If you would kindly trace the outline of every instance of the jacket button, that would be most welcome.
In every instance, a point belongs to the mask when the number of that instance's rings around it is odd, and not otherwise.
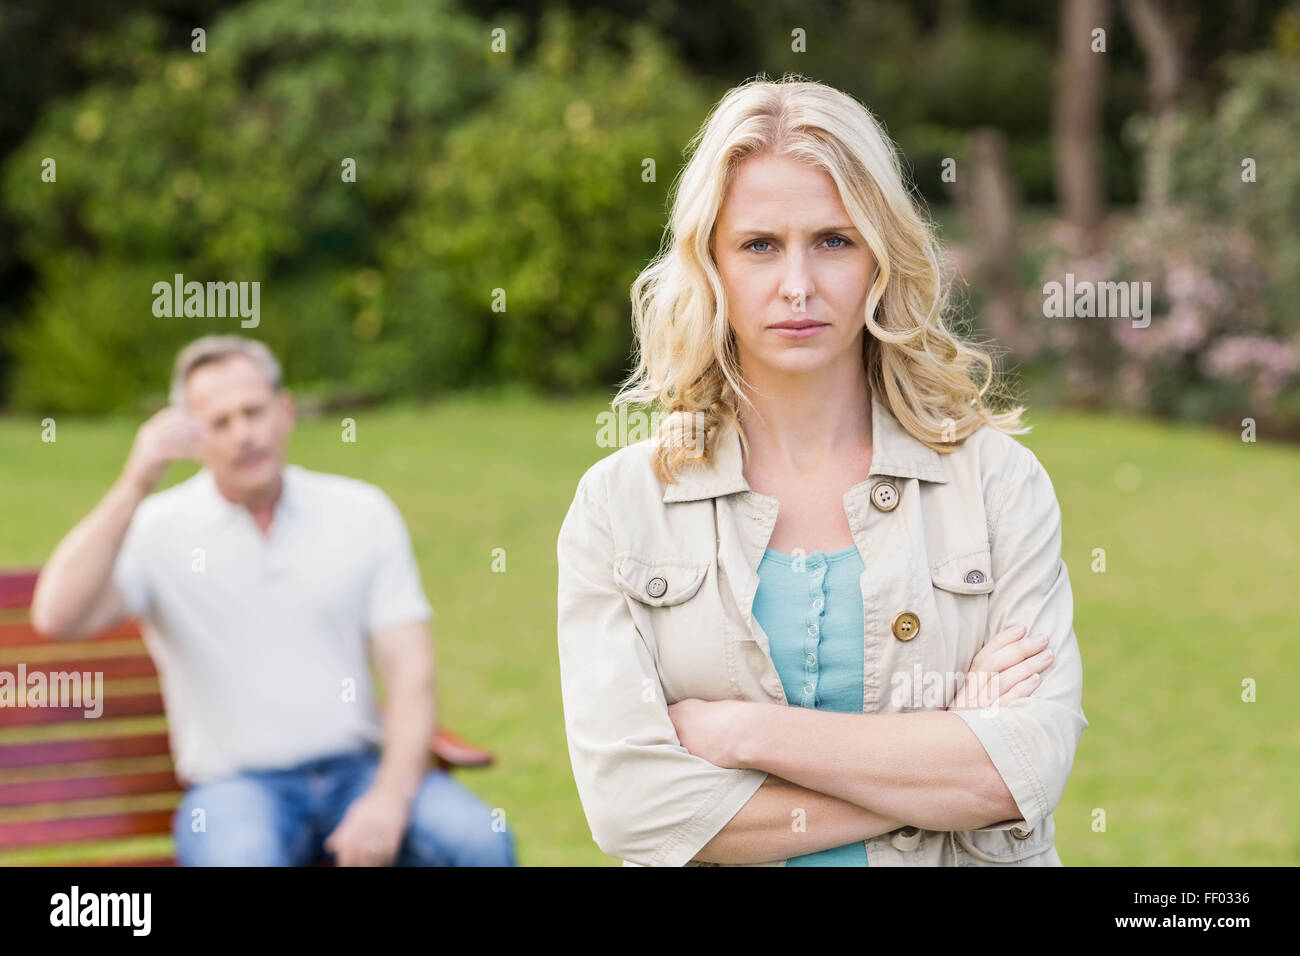
[[[920,843],[922,835],[920,829],[914,826],[905,826],[893,832],[890,841],[892,846],[899,851],[911,851]]]
[[[1012,834],[1015,838],[1023,840],[1028,838],[1033,834],[1033,830],[1023,833],[1016,829],[1012,829]]]
[[[905,611],[896,616],[892,624],[892,633],[899,641],[909,641],[919,634],[920,623],[919,619],[913,612]]]
[[[667,584],[666,579],[660,576],[657,576],[650,579],[647,586],[647,592],[649,596],[656,599],[664,595],[667,589]]]
[[[891,511],[899,504],[900,496],[897,488],[892,482],[882,481],[874,485],[871,491],[871,499],[874,506],[883,513]]]
[[[966,583],[971,584],[976,584],[983,583],[985,579],[983,573],[978,570],[971,570],[966,574],[965,579]]]

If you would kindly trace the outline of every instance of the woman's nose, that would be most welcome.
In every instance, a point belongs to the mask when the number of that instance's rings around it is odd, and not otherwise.
[[[787,260],[786,269],[781,288],[781,296],[791,303],[792,311],[799,312],[806,311],[806,301],[813,293],[812,281],[807,269],[805,260],[800,255],[793,255]]]

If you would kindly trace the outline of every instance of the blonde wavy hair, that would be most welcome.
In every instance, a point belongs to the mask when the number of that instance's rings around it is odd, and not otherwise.
[[[728,91],[687,146],[689,160],[673,186],[671,214],[659,252],[631,285],[636,364],[611,404],[656,406],[662,419],[656,437],[655,472],[671,484],[687,458],[710,462],[723,424],[733,425],[748,448],[738,414],[740,401],[750,403],[739,365],[722,282],[713,255],[714,230],[724,197],[741,161],[762,154],[786,155],[826,171],[835,182],[842,203],[879,265],[865,307],[864,361],[872,396],[882,399],[906,431],[939,453],[951,453],[959,442],[985,424],[1016,435],[1029,431],[1021,422],[1024,405],[998,413],[990,411],[984,397],[996,385],[992,357],[981,345],[959,339],[946,325],[950,312],[948,284],[940,264],[933,224],[917,209],[905,187],[897,150],[869,110],[850,95],[791,73],[774,82],[760,75]]]

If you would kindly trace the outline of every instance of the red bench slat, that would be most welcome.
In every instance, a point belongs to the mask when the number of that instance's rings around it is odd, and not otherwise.
[[[0,783],[0,807],[11,807],[33,804],[67,802],[78,800],[179,792],[183,789],[171,770],[81,777],[49,779],[12,783]]]
[[[0,823],[0,850],[9,850],[130,837],[170,834],[173,809],[137,811],[86,817],[24,822]]]
[[[17,707],[4,709],[4,726],[25,726],[64,723],[88,719],[84,707]],[[145,716],[162,716],[164,711],[161,693],[148,693],[122,696],[106,695],[102,702],[102,713],[98,719],[108,719]]]
[[[46,741],[0,745],[0,769],[66,764],[95,760],[170,755],[169,737],[165,732],[145,735],[93,738],[74,740]]]
[[[141,639],[141,632],[138,622],[133,619],[128,619],[117,626],[97,633],[89,637],[73,639],[58,639],[49,637],[35,630],[29,622],[0,622],[0,647],[47,644],[52,645],[81,644],[92,644],[100,642],[127,639]]]
[[[494,759],[491,752],[471,744],[449,730],[440,726],[435,729],[434,739],[431,746],[432,751],[439,760],[453,766],[468,767],[478,767],[491,765]]]
[[[0,609],[15,608],[26,608],[30,607],[39,571],[21,571],[0,574]]]
[[[145,654],[126,657],[106,657],[62,660],[58,659],[26,659],[22,661],[28,675],[38,671],[47,674],[53,672],[102,674],[103,680],[158,676],[152,658]],[[18,664],[0,664],[0,670],[6,670],[16,675]]]
[[[55,865],[63,867],[175,867],[179,865],[173,857],[155,857],[153,858],[138,858],[122,860],[96,860],[69,862],[59,862]]]

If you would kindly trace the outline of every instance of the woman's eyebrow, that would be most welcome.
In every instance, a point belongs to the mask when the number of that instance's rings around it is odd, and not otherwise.
[[[772,236],[777,234],[777,230],[755,226],[753,227],[737,227],[732,230],[734,236]],[[810,235],[819,236],[831,233],[846,233],[850,232],[857,233],[856,229],[850,225],[834,225],[818,229],[810,233]]]

